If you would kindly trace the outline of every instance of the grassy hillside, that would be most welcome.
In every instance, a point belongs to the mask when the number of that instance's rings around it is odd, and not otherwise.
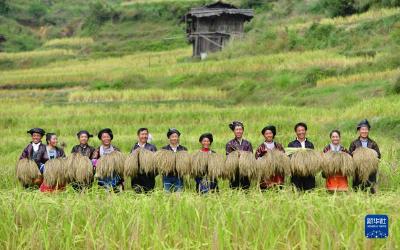
[[[245,26],[246,38],[233,41],[223,50],[201,61],[191,57],[191,49],[185,40],[184,26],[180,17],[192,6],[198,6],[210,1],[186,0],[74,1],[18,1],[8,1],[8,10],[0,16],[0,32],[8,39],[0,53],[0,127],[4,140],[0,147],[0,212],[3,216],[0,225],[0,248],[5,249],[63,249],[78,248],[101,249],[133,248],[256,249],[383,249],[397,249],[400,245],[399,201],[400,181],[400,97],[400,10],[398,1],[355,1],[345,9],[329,0],[291,1],[235,0],[230,3],[255,9],[256,17]],[[95,188],[86,193],[75,193],[69,186],[66,192],[48,195],[22,189],[15,177],[15,162],[30,139],[25,130],[39,126],[50,132],[56,132],[68,153],[77,142],[74,134],[83,128],[95,133],[104,127],[113,128],[114,143],[126,154],[134,144],[137,127],[148,127],[158,148],[167,144],[165,133],[169,127],[176,127],[182,132],[181,143],[193,152],[199,149],[198,136],[209,131],[214,134],[213,148],[218,152],[224,152],[225,143],[233,137],[227,123],[237,119],[245,123],[245,136],[255,147],[264,141],[259,131],[269,123],[278,127],[277,141],[285,145],[294,138],[293,125],[301,120],[309,125],[309,137],[319,152],[329,141],[329,132],[336,127],[342,131],[343,143],[347,148],[356,135],[355,127],[358,121],[367,117],[372,125],[371,137],[378,142],[382,152],[378,183],[378,194],[374,196],[358,192],[331,195],[324,192],[325,179],[317,175],[317,190],[306,194],[293,192],[287,176],[285,190],[260,192],[255,181],[249,193],[230,191],[226,180],[220,180],[220,193],[203,196],[195,195],[193,179],[185,177],[186,190],[183,194],[167,195],[162,192],[161,178],[157,177],[156,193],[149,195],[135,195],[127,178],[127,191],[121,194],[109,194]],[[364,216],[371,213],[387,214],[390,219],[389,238],[384,240],[367,240],[364,236]],[[100,144],[96,137],[89,142],[96,147]]]

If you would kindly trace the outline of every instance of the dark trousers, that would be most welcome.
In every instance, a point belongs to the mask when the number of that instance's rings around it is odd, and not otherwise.
[[[237,173],[234,180],[230,180],[230,188],[233,189],[238,189],[240,188],[246,190],[250,188],[250,179],[247,177],[241,177],[240,178],[239,173]]]
[[[376,193],[375,186],[377,178],[377,172],[373,172],[375,173],[370,174],[368,179],[367,182],[363,183],[360,178],[356,175],[353,180],[353,189],[357,190],[359,189],[363,191],[367,191],[369,190],[372,194]]]
[[[298,190],[303,191],[311,190],[311,189],[315,188],[316,185],[315,180],[315,176],[312,175],[308,176],[301,176],[293,175],[291,178],[291,182]]]
[[[135,192],[138,193],[145,193],[149,192],[153,190],[155,186],[155,175],[149,174],[150,175],[144,174],[138,174],[137,176],[131,179],[131,185]]]

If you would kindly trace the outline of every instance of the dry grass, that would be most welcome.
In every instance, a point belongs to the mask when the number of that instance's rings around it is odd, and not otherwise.
[[[324,155],[324,164],[322,165],[322,169],[323,173],[327,176],[331,176],[339,174],[340,175],[349,176],[349,177],[354,175],[354,164],[353,159],[350,154],[349,154],[345,152],[335,152],[331,151],[325,154]]]
[[[43,46],[45,47],[49,47],[68,46],[87,46],[93,44],[93,38],[89,37],[72,37],[74,38],[69,38],[53,39],[46,42],[45,42]]]
[[[255,157],[252,152],[244,151],[240,151],[239,154],[240,155],[239,160],[239,175],[243,177],[243,176],[251,178],[255,178],[259,176],[257,164]]]
[[[291,171],[292,175],[307,176],[311,175],[315,175],[321,168],[323,164],[323,159],[321,153],[318,152],[310,149],[300,149],[293,153],[290,160],[291,164],[290,163]]]
[[[213,154],[209,154],[208,159],[208,166],[207,173],[211,180],[215,180],[218,178],[223,176],[224,167],[225,159],[224,155],[216,153],[211,153]]]
[[[175,154],[173,151],[161,149],[155,153],[155,164],[157,167],[159,173],[163,175],[166,175],[174,172],[175,166]]]
[[[44,183],[47,185],[52,187],[57,186],[63,186],[66,184],[67,180],[65,174],[65,166],[66,160],[62,158],[58,158],[56,159],[52,159],[47,161],[45,165],[45,168],[43,176],[44,176]]]
[[[130,154],[128,155],[125,161],[124,166],[124,176],[127,177],[136,177],[139,172],[139,150],[135,150]]]
[[[353,153],[353,157],[355,168],[355,172],[362,181],[362,182],[366,182],[368,179],[369,175],[377,171],[378,169],[379,163],[379,159],[376,151],[369,148],[368,148],[361,147],[356,149]]]
[[[16,175],[21,184],[30,186],[34,184],[34,179],[40,178],[41,174],[36,163],[32,160],[26,158],[26,159],[19,160],[16,167]]]
[[[126,157],[124,154],[118,151],[114,151],[109,154],[110,156],[113,160],[113,168],[115,172],[116,173],[121,176],[123,176],[124,172],[124,165]]]
[[[197,151],[199,152],[194,153],[191,158],[191,165],[192,171],[191,169],[191,174],[195,176],[202,176],[206,174],[207,173],[208,161],[210,160],[208,160],[211,154],[207,152]]]
[[[76,154],[74,162],[75,170],[75,181],[80,184],[89,184],[92,182],[94,173],[93,166],[91,160],[87,157],[80,154]]]
[[[191,158],[190,154],[186,151],[179,151],[175,153],[176,155],[175,169],[178,175],[178,176],[182,176],[189,175],[191,172]]]
[[[239,167],[239,153],[238,151],[234,151],[227,155],[227,157],[224,166],[223,173],[223,177],[227,179],[235,179],[235,177]]]
[[[138,148],[139,158],[139,171],[142,173],[147,173],[145,174],[154,173],[157,171],[154,161],[155,162],[154,152],[151,151],[144,148],[140,148],[139,150]]]

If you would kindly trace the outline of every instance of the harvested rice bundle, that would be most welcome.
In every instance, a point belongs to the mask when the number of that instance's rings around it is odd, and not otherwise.
[[[223,155],[215,153],[211,153],[213,154],[209,154],[208,159],[208,166],[207,173],[211,180],[214,180],[222,176],[223,175],[225,160]]]
[[[253,177],[257,177],[259,176],[256,160],[252,152],[244,151],[240,151],[239,164],[239,172],[240,176]]]
[[[57,186],[62,186],[66,184],[65,170],[64,169],[65,163],[65,159],[61,158],[56,158],[58,159],[52,159],[47,161],[45,165],[44,176],[44,183],[49,186],[54,186],[59,185]]]
[[[256,160],[256,164],[258,169],[257,171],[259,174],[259,178],[264,178],[262,179],[269,178],[274,174],[273,168],[272,167],[272,163],[269,161],[272,160],[265,155],[262,157],[261,157]]]
[[[155,166],[156,164],[157,168],[161,174],[166,175],[171,173],[174,172],[175,168],[175,161],[176,155],[173,151],[161,149],[162,150],[157,151],[154,156],[155,162]]]
[[[125,161],[124,166],[124,176],[127,177],[135,177],[139,172],[139,150],[135,150],[130,154],[129,154]]]
[[[124,154],[118,151],[114,151],[109,154],[109,155],[112,159],[113,163],[112,167],[115,173],[121,176],[123,176],[124,172],[124,166],[125,160],[126,158]]]
[[[36,163],[32,160],[26,158],[18,161],[16,168],[16,175],[21,184],[25,186],[26,185],[30,186],[34,184],[34,180],[41,177],[41,174]]]
[[[278,174],[283,176],[291,174],[290,173],[290,160],[288,156],[283,152],[278,150],[272,150],[268,152],[266,156],[268,160],[268,161],[271,165],[272,173],[273,171],[272,175],[274,175]]]
[[[155,173],[156,171],[156,169],[154,161],[154,152],[151,151],[144,148],[140,148],[138,153],[139,155],[139,168],[140,172],[148,174],[149,173]]]
[[[353,159],[350,154],[349,154],[345,152],[337,152],[331,151],[325,154],[324,155],[324,164],[322,164],[322,168],[323,172],[326,176],[331,176],[339,174],[340,175],[348,176],[352,176],[354,173],[354,164]]]
[[[65,163],[65,177],[68,182],[72,182],[75,180],[76,168],[76,159],[78,154],[76,153],[74,153],[72,154],[66,158]]]
[[[113,177],[114,175],[114,159],[111,154],[106,154],[108,155],[103,155],[102,157],[98,159],[96,166],[96,177],[102,179],[108,177]]]
[[[309,149],[301,149],[292,154],[290,160],[291,164],[290,165],[291,173],[295,175],[304,176],[315,175],[321,168],[323,164],[323,158],[322,154],[313,150]]]
[[[224,166],[223,172],[222,174],[224,178],[229,179],[234,179],[238,170],[239,166],[239,151],[234,151],[227,155],[227,157]]]
[[[197,151],[199,152],[194,153],[191,158],[191,162],[192,172],[191,170],[192,175],[197,176],[202,176],[206,174],[207,172],[208,161],[209,157],[211,154],[207,152]]]
[[[78,154],[75,159],[75,181],[80,184],[89,184],[92,182],[93,176],[93,168],[91,160],[87,157],[80,154]]]
[[[379,160],[377,152],[375,150],[368,148],[361,147],[356,149],[353,153],[353,157],[356,173],[361,180],[365,183],[368,179],[369,175],[377,171],[378,169],[379,164]]]
[[[176,157],[175,168],[178,175],[178,176],[182,176],[189,175],[191,172],[191,159],[190,154],[186,151],[179,151],[175,153],[176,155]]]

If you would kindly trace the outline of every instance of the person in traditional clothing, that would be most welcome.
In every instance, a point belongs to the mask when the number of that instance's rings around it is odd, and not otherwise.
[[[371,128],[369,121],[366,118],[358,123],[357,128],[358,133],[359,137],[350,144],[349,151],[351,155],[356,149],[360,147],[364,147],[369,148],[375,150],[379,159],[381,158],[381,155],[379,147],[377,143],[369,137],[369,132]],[[376,193],[375,187],[374,187],[377,181],[377,172],[370,174],[367,183],[363,183],[356,173],[354,180],[353,181],[353,189],[359,189],[365,191],[369,189],[371,193]]]
[[[243,140],[244,127],[243,123],[239,121],[233,121],[230,125],[229,123],[229,128],[233,131],[234,135],[235,138],[229,141],[226,145],[226,155],[229,155],[231,152],[239,150],[242,151],[247,151],[253,153],[253,151],[252,144],[248,141],[244,139]],[[237,171],[235,178],[232,180],[230,180],[230,187],[233,189],[241,188],[244,189],[249,189],[250,187],[250,179],[247,177],[242,177],[239,175],[239,171]]]
[[[274,139],[276,135],[276,127],[272,125],[268,125],[262,129],[261,133],[264,137],[265,141],[257,148],[255,155],[256,159],[263,157],[268,151],[269,150],[278,150],[284,152],[285,152],[283,146],[279,143],[275,141],[274,140]],[[276,174],[267,179],[261,180],[260,187],[261,190],[265,190],[272,187],[277,186],[282,186],[284,183],[284,176],[280,175],[281,174]]]
[[[131,185],[135,192],[140,193],[145,193],[149,192],[153,190],[155,186],[155,180],[156,174],[151,173],[145,174],[147,173],[139,173],[137,176],[132,178],[131,181]],[[131,150],[132,154],[136,149],[143,148],[153,152],[154,152],[158,151],[155,145],[149,143],[149,132],[147,128],[139,128],[137,132],[137,136],[138,140],[134,145]]]
[[[94,158],[93,157],[94,152],[96,149],[88,144],[89,139],[93,137],[93,135],[89,133],[89,132],[85,130],[82,130],[77,133],[77,137],[79,141],[79,145],[76,145],[72,148],[71,153],[79,153],[84,156],[88,157],[90,159]]]
[[[92,161],[94,165],[95,167],[97,163],[97,160],[101,158],[103,156],[111,153],[114,151],[121,151],[117,147],[112,144],[113,137],[113,133],[111,129],[109,128],[105,128],[101,130],[100,130],[98,134],[98,139],[101,140],[101,145],[95,150],[93,154],[93,159]],[[109,177],[100,179],[98,179],[98,185],[101,187],[108,188],[106,189],[112,188],[115,192],[119,192],[119,191],[124,189],[124,178],[115,173],[113,177]]]
[[[93,137],[92,133],[91,135],[87,130],[81,130],[76,134],[79,141],[79,144],[74,146],[71,151],[71,153],[78,153],[89,158],[91,160],[93,159],[93,155],[96,149],[88,144],[89,139]],[[81,191],[85,187],[89,187],[92,185],[90,184],[86,184],[72,183],[72,187],[77,191]]]
[[[29,159],[35,161],[39,169],[43,166],[44,166],[45,161],[44,159],[44,155],[46,151],[46,146],[42,143],[42,139],[45,134],[44,130],[40,128],[33,128],[26,132],[31,135],[31,141],[25,148],[21,154],[19,159]],[[39,178],[34,180],[34,184],[37,186],[41,185],[43,179]],[[29,186],[25,186],[25,188],[29,188]]]
[[[327,190],[331,192],[340,191],[348,191],[348,181],[347,176],[344,175],[340,173],[335,174],[337,175],[329,176],[325,176],[325,174],[322,174],[323,177],[326,178],[326,186]],[[332,130],[329,135],[331,140],[331,143],[326,146],[323,150],[323,153],[334,152],[341,152],[348,153],[347,149],[341,145],[341,134],[339,130]]]
[[[164,190],[168,192],[178,192],[183,191],[184,185],[183,178],[179,177],[177,173],[172,173],[165,175],[162,177],[163,181]],[[181,151],[187,151],[187,148],[179,144],[180,138],[181,133],[175,128],[172,128],[167,131],[167,136],[169,140],[169,144],[163,147],[162,149],[176,152]]]
[[[64,150],[62,148],[58,147],[58,139],[56,134],[54,133],[47,133],[46,136],[46,142],[47,144],[45,153],[43,157],[44,162],[46,162],[49,160],[59,158],[64,158],[65,156]],[[48,185],[44,182],[41,183],[40,190],[42,192],[52,192],[58,190],[62,190],[66,187],[60,185],[54,186],[50,186]],[[45,169],[45,165],[42,165],[41,172],[44,173]]]
[[[195,176],[196,188],[197,192],[202,193],[206,193],[214,191],[218,191],[218,184],[217,180],[211,180],[205,176],[197,176],[196,178]],[[200,151],[208,153],[215,153],[215,151],[211,150],[211,145],[213,142],[213,135],[210,133],[205,133],[200,136],[199,141],[201,145],[201,147]]]
[[[302,122],[295,124],[294,130],[296,134],[296,139],[288,144],[289,149],[290,148],[303,148],[314,149],[314,146],[312,142],[306,137],[307,129],[308,129],[306,124]],[[291,181],[294,186],[300,190],[304,191],[313,189],[316,185],[315,180],[315,176],[313,175],[306,176],[292,175],[291,177]]]

